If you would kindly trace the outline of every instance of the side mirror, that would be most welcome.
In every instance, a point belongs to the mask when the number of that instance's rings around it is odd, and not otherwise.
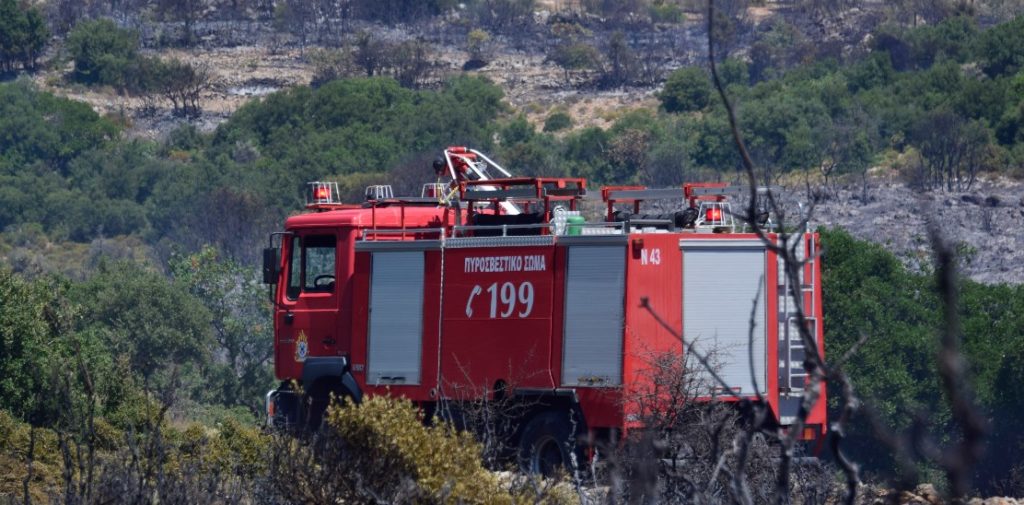
[[[263,266],[262,270],[263,276],[263,283],[272,285],[277,284],[280,273],[280,252],[278,248],[265,248],[263,251]]]

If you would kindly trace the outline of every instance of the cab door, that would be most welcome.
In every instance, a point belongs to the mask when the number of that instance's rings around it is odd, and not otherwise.
[[[339,299],[338,235],[331,230],[310,230],[303,232],[296,232],[287,239],[284,292],[282,302],[275,310],[275,321],[280,333],[275,351],[275,366],[279,378],[301,376],[302,365],[310,358],[339,355],[338,336]]]

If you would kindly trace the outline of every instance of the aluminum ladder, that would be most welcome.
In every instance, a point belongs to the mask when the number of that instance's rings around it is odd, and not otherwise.
[[[799,302],[790,293],[790,280],[786,273],[784,260],[779,256],[778,261],[779,282],[777,287],[779,336],[778,355],[780,395],[799,396],[803,394],[808,375],[804,365],[807,349],[800,335],[798,319]],[[783,242],[781,234],[777,245],[790,249],[795,245],[796,259],[804,263],[798,273],[799,287],[795,290],[803,307],[806,321],[812,338],[816,339],[818,332],[818,321],[816,315],[816,264],[818,260],[815,242],[812,234],[806,233],[789,235],[787,242]]]

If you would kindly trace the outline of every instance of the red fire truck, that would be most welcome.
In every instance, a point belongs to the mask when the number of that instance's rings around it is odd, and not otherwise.
[[[763,398],[780,427],[791,424],[797,415],[807,376],[796,317],[798,301],[819,349],[823,349],[820,267],[816,259],[817,235],[808,232],[790,235],[806,259],[799,286],[789,287],[777,255],[733,217],[728,196],[735,190],[724,184],[688,184],[681,188],[606,187],[599,192],[607,211],[601,220],[585,221],[579,209],[589,196],[583,178],[515,178],[477,150],[453,146],[433,165],[442,183],[426,184],[420,197],[395,198],[388,186],[370,186],[365,203],[341,204],[336,183],[310,183],[306,213],[290,217],[264,254],[264,281],[274,285],[274,366],[281,386],[266,396],[271,422],[317,426],[332,393],[358,404],[365,395],[395,395],[410,399],[430,418],[440,404],[500,399],[523,402],[511,445],[535,465],[568,457],[564,440],[575,435],[615,438],[643,422],[631,404],[632,395],[650,384],[651,355],[683,352],[687,340],[697,349],[714,350],[717,372],[729,388],[711,387],[704,395],[724,401]],[[808,415],[801,439],[820,438],[826,428],[824,393]],[[679,210],[658,215],[642,215],[645,201],[674,202]]]

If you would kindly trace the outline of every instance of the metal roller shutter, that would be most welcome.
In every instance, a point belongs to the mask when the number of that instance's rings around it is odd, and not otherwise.
[[[734,391],[745,396],[755,395],[750,363],[752,357],[757,386],[761,393],[766,392],[766,322],[764,274],[766,266],[765,251],[762,244],[743,242],[733,245],[718,242],[714,244],[683,244],[683,320],[684,338],[689,342],[695,342],[695,348],[704,355],[710,354],[719,374]],[[757,299],[752,355],[748,349],[750,340],[749,325],[755,295]]]
[[[609,386],[621,384],[625,263],[625,246],[570,246],[568,250],[568,264],[566,286],[564,345],[562,380],[563,385],[584,385]]]
[[[372,258],[372,270],[370,300],[370,317],[368,334],[368,382],[375,384],[419,384],[421,367],[422,321],[424,270],[424,253],[420,251],[404,252],[374,252]]]

